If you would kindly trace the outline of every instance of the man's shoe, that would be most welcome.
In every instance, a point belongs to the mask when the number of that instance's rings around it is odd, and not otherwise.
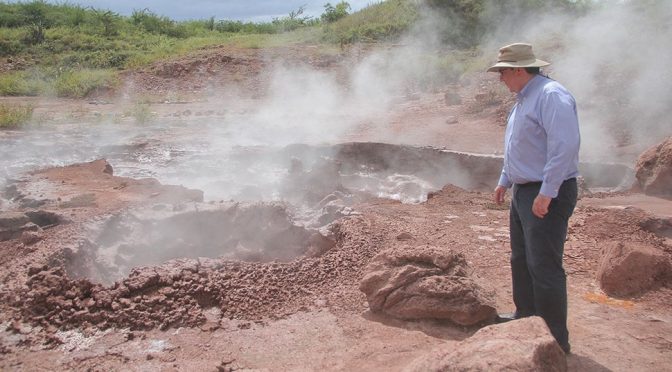
[[[565,354],[570,354],[571,352],[571,348],[569,343],[562,345],[560,345]]]
[[[494,322],[496,324],[506,323],[507,322],[518,319],[520,317],[517,317],[515,313],[504,313],[502,314],[498,314],[495,319]]]

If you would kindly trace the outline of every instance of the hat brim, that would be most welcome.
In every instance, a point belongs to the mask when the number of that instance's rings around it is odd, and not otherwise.
[[[499,62],[489,68],[488,68],[487,72],[497,72],[504,68],[514,68],[537,67],[542,67],[550,65],[550,63],[542,60],[535,59],[533,60],[528,60],[509,62]]]

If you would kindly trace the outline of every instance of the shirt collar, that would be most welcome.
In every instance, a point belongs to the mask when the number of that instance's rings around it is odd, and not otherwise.
[[[545,78],[541,75],[540,74],[536,74],[533,78],[528,81],[528,82],[518,94],[517,97],[519,100],[529,95],[534,89],[537,86],[543,82]]]

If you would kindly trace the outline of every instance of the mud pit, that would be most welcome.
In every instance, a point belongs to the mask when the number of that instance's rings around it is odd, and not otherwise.
[[[251,262],[288,262],[301,256],[315,256],[323,253],[336,244],[327,228],[341,217],[357,214],[351,207],[356,203],[380,197],[410,203],[426,202],[428,195],[449,184],[471,190],[488,191],[494,187],[491,176],[501,169],[501,158],[433,149],[377,143],[350,143],[330,146],[293,145],[278,149],[256,147],[235,149],[224,162],[233,163],[226,170],[236,175],[243,175],[256,167],[276,177],[255,176],[275,180],[264,185],[240,183],[232,200],[197,204],[155,204],[150,207],[126,210],[96,223],[89,223],[86,241],[65,262],[66,271],[73,279],[83,278],[108,285],[127,276],[134,267],[157,265],[172,259],[189,258],[218,258]],[[590,193],[590,189],[611,190],[622,188],[631,182],[633,171],[621,165],[599,164],[582,164],[583,193]],[[59,216],[50,212],[35,211],[25,213],[31,221],[41,227],[58,224]],[[34,206],[45,204],[49,200],[37,200],[17,192],[16,186],[10,185],[6,194],[21,205]],[[81,194],[60,206],[75,206],[94,202],[91,194]],[[135,149],[134,157],[141,157],[142,146]],[[107,164],[104,172],[112,173],[112,167]],[[274,203],[262,201],[274,198]]]
[[[423,353],[428,345],[462,340],[476,330],[439,322],[400,322],[366,312],[367,304],[358,287],[364,267],[376,253],[387,247],[432,244],[462,251],[480,276],[494,283],[498,304],[509,304],[508,283],[496,279],[507,275],[506,211],[490,203],[491,175],[497,172],[502,159],[428,148],[372,143],[353,143],[330,146],[295,145],[277,149],[261,148],[238,149],[230,159],[247,169],[258,159],[280,176],[270,189],[276,201],[203,201],[205,195],[197,191],[111,175],[113,169],[104,161],[34,172],[8,185],[10,200],[2,206],[24,211],[40,229],[37,243],[14,245],[11,240],[0,243],[8,254],[4,260],[23,268],[4,277],[3,293],[6,315],[11,315],[4,337],[9,364],[39,366],[9,351],[23,343],[69,351],[91,353],[91,347],[74,343],[72,337],[97,345],[124,344],[118,353],[136,365],[154,368],[170,360],[174,368],[244,366],[291,369],[299,366],[271,351],[267,360],[249,352],[236,352],[219,343],[201,363],[184,356],[185,341],[199,339],[205,334],[230,339],[242,349],[254,350],[255,339],[277,327],[288,327],[306,338],[322,337],[292,328],[315,323],[340,335],[340,341],[314,345],[332,353],[338,343],[355,341],[341,332],[404,335],[420,346],[399,359],[390,355],[408,347],[406,343],[381,343],[368,337],[358,338],[355,349],[378,348],[383,360],[362,361],[356,354],[337,367],[330,358],[303,358],[309,369],[387,368],[398,361],[400,366]],[[567,247],[568,271],[583,293],[592,293],[591,282],[597,259],[579,247],[595,238],[589,227],[607,220],[603,213],[589,208],[577,210],[578,220]],[[632,173],[621,165],[585,164],[586,194],[592,187],[618,189]],[[137,359],[127,351],[137,333],[184,346],[148,351]],[[88,360],[63,364],[75,369],[119,365],[119,359],[105,351]],[[594,172],[611,174],[612,183],[604,182],[590,185]],[[194,329],[184,342],[167,335],[182,329]],[[584,335],[573,344],[592,343],[594,336]],[[248,196],[264,196],[260,190],[246,190]],[[650,240],[659,241],[652,232],[641,231]],[[453,183],[474,190],[439,186]],[[595,366],[578,356],[575,362]],[[222,347],[231,357],[222,359]],[[642,361],[633,358],[629,365],[637,365]],[[591,301],[589,307],[606,306]],[[164,355],[155,359],[143,355]],[[37,211],[30,206],[39,201]]]

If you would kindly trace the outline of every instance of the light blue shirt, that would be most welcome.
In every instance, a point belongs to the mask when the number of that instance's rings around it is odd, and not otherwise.
[[[557,197],[560,186],[565,180],[578,176],[578,159],[580,143],[580,134],[575,100],[569,91],[556,81],[540,75],[535,75],[517,95],[517,100],[508,117],[505,138],[503,171],[497,184],[508,188],[515,184],[521,184],[531,182],[542,182],[540,194],[553,198]]]

